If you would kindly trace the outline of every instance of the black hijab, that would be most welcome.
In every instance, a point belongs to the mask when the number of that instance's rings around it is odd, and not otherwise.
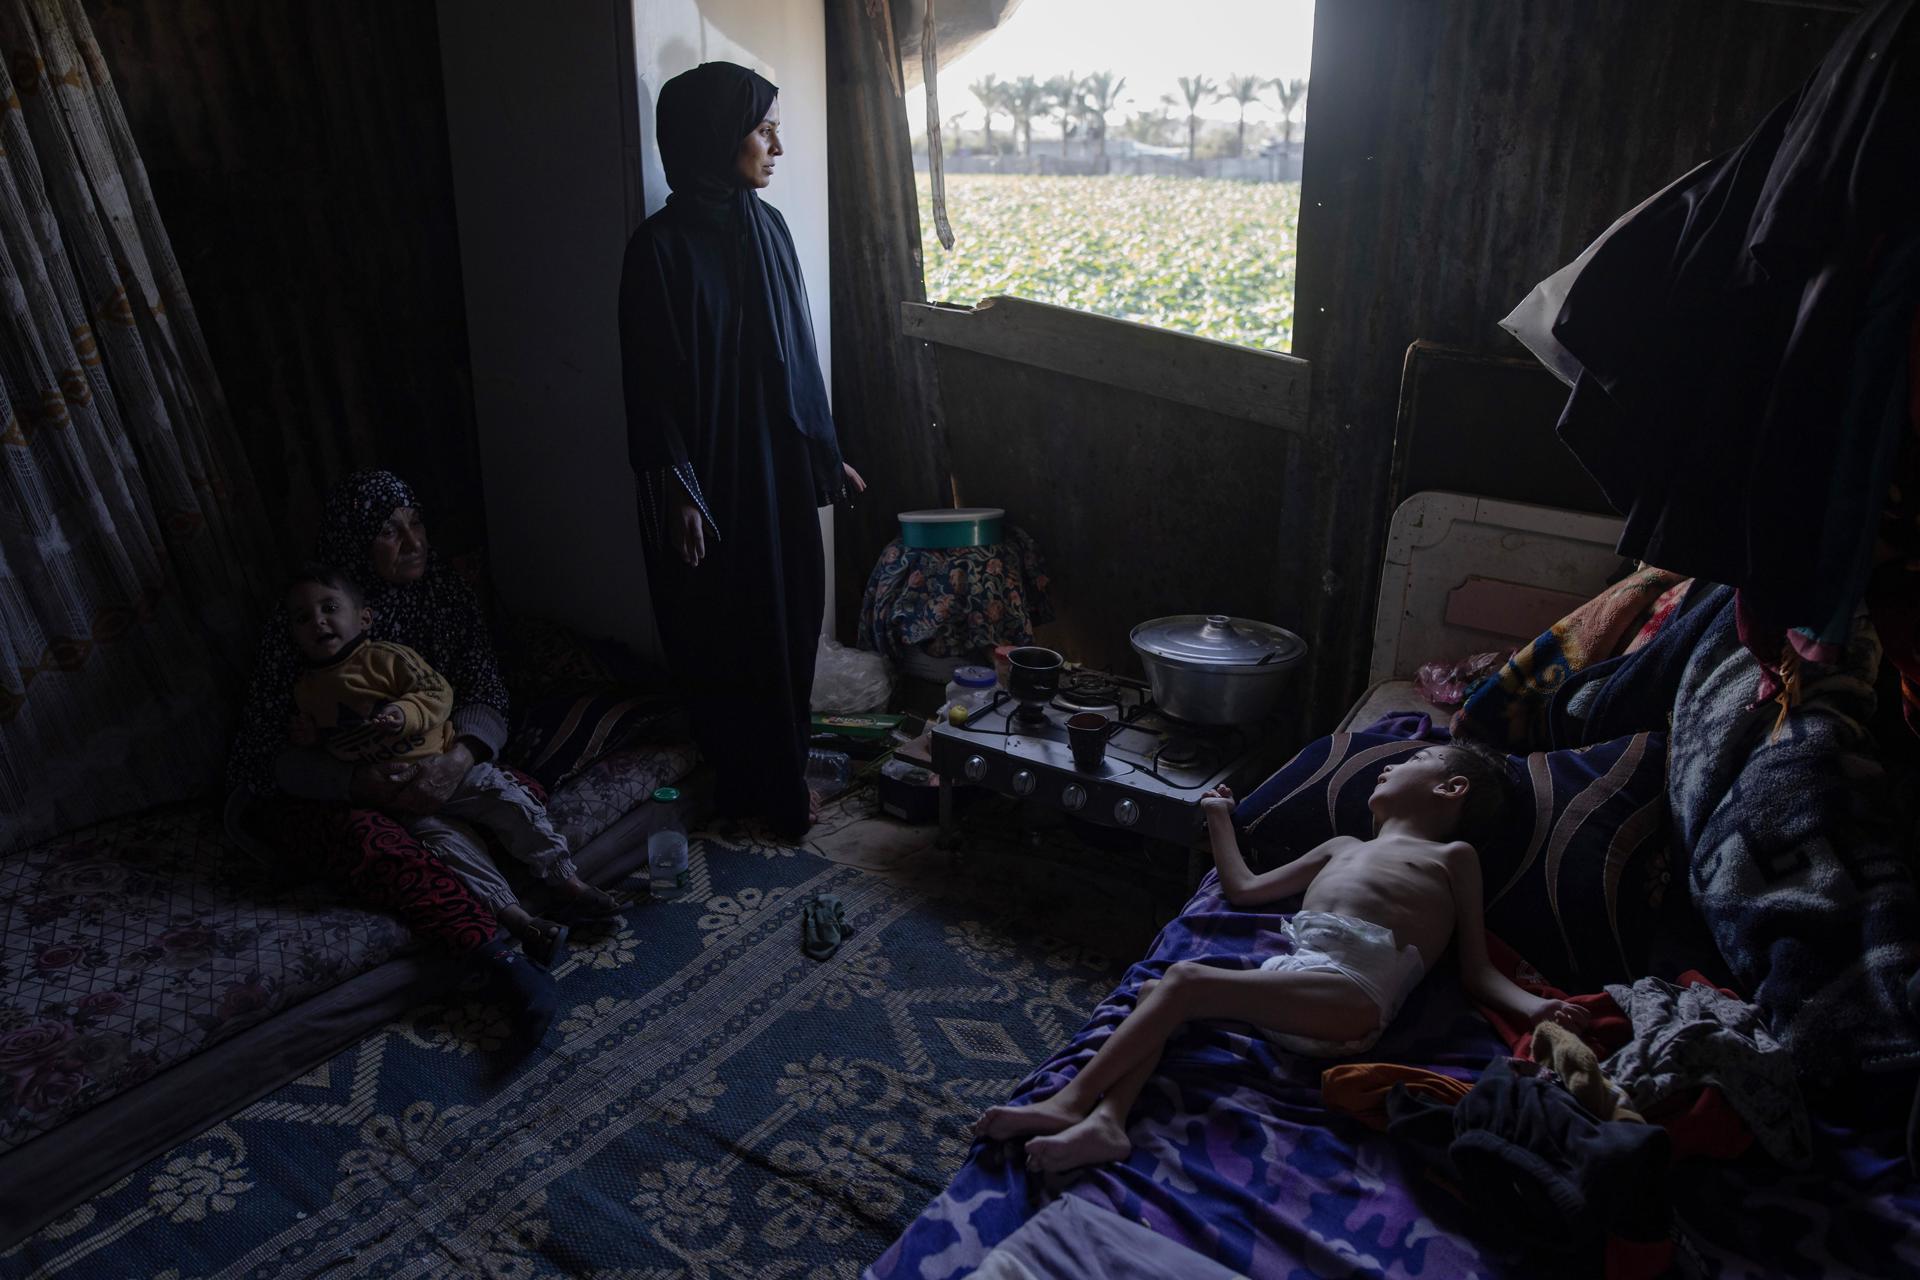
[[[659,94],[656,116],[657,141],[671,193],[667,210],[678,219],[725,226],[729,244],[729,269],[738,311],[734,320],[743,338],[762,350],[746,366],[758,371],[766,405],[809,439],[817,496],[831,498],[843,491],[840,453],[818,357],[802,272],[785,222],[740,180],[735,164],[742,140],[765,119],[779,88],[750,69],[728,62],[708,62],[669,80]]]

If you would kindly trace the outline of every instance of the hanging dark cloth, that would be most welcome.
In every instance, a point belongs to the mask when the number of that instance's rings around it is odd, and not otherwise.
[[[805,830],[808,804],[804,776],[814,660],[823,620],[825,567],[816,509],[843,493],[842,463],[819,364],[799,262],[784,218],[738,178],[733,164],[742,140],[763,120],[778,91],[764,78],[731,63],[707,63],[668,82],[659,95],[656,130],[671,197],[628,242],[621,285],[620,324],[631,461],[636,474],[651,595],[667,658],[689,701],[697,744],[719,772],[722,812],[764,818],[784,834]],[[678,481],[706,517],[706,558],[695,568],[684,564],[669,527]]]
[[[1773,110],[1744,143],[1666,190],[1613,232],[1574,282],[1552,332],[1583,369],[1559,432],[1627,519],[1621,553],[1739,589],[1742,632],[1771,673],[1761,696],[1771,696],[1799,658],[1827,663],[1837,657],[1867,583],[1879,520],[1904,427],[1909,323],[1920,295],[1915,249],[1920,195],[1910,150],[1920,129],[1920,9],[1915,0],[1883,0],[1851,24],[1800,91]]]

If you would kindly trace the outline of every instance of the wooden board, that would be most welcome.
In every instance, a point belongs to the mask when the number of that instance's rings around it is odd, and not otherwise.
[[[1140,675],[1128,634],[1140,622],[1169,614],[1226,612],[1297,629],[1305,604],[1277,593],[1273,565],[1286,557],[1286,514],[1275,492],[1301,451],[1297,434],[956,347],[937,347],[937,357],[955,478],[961,501],[1006,507],[1008,523],[1033,533],[1048,564],[1058,621],[1041,631],[1040,641],[1092,666]]]
[[[1556,429],[1569,389],[1533,357],[1516,358],[1423,341],[1408,348],[1402,375],[1388,504],[1394,507],[1411,494],[1427,491],[1457,492],[1557,508],[1614,515],[1598,485],[1559,439]]]
[[[1194,336],[1048,304],[1002,296],[987,299],[972,307],[919,303],[901,304],[901,326],[907,336],[1089,380],[1250,422],[1294,432],[1305,432],[1310,373],[1306,362],[1287,355]]]

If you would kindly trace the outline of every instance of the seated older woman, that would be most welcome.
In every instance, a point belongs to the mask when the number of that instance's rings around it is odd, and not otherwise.
[[[246,716],[229,766],[230,782],[251,802],[252,827],[295,862],[341,879],[363,902],[397,914],[417,937],[469,956],[495,978],[506,997],[523,1011],[522,1031],[535,1042],[543,1035],[554,1001],[552,977],[513,948],[509,933],[537,952],[548,952],[556,930],[523,909],[504,877],[484,858],[451,870],[403,825],[436,812],[477,762],[496,759],[507,736],[507,699],[483,616],[469,586],[431,553],[419,504],[406,484],[386,471],[362,471],[349,476],[328,497],[315,559],[354,578],[373,614],[371,637],[413,648],[452,685],[454,743],[446,752],[421,761],[354,764],[288,740],[294,683],[304,668],[279,609],[267,623],[250,685]],[[610,896],[570,876],[560,886],[564,906],[576,917],[605,916],[617,908]]]

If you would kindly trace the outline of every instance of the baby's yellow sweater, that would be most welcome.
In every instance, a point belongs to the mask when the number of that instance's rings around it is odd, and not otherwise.
[[[318,731],[318,743],[336,758],[355,761],[417,760],[443,754],[451,745],[454,737],[449,720],[454,696],[448,682],[411,648],[390,642],[363,641],[330,665],[308,669],[295,683],[294,698],[299,710],[313,719]],[[371,722],[375,712],[392,702],[404,711],[405,726],[394,734]]]

